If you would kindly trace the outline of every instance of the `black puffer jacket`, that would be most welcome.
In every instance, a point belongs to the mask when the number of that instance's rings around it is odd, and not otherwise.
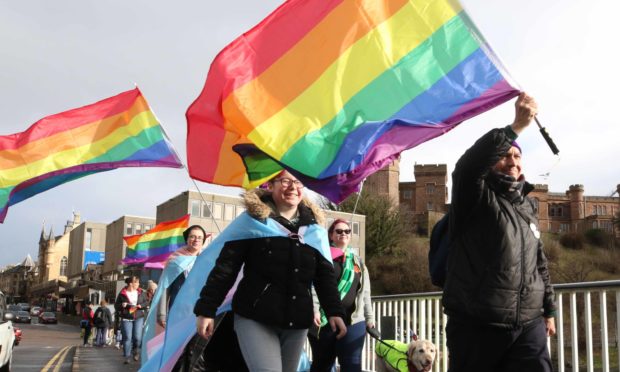
[[[550,282],[546,259],[538,230],[537,212],[532,201],[528,198],[511,201],[490,182],[491,169],[510,148],[516,134],[508,127],[490,131],[476,142],[458,161],[453,174],[453,189],[450,225],[453,243],[450,250],[447,279],[444,287],[443,302],[446,314],[451,317],[479,323],[507,327],[525,324],[542,316],[551,317],[555,312],[554,294]],[[524,187],[524,195],[532,190],[532,186],[526,183]]]
[[[314,284],[322,306],[329,316],[344,316],[337,288],[333,266],[315,249],[294,239],[287,237],[272,237],[230,241],[225,244],[194,308],[194,314],[214,318],[217,309],[223,301],[225,296],[236,280],[238,272],[243,264],[243,278],[240,282],[233,298],[232,308],[235,313],[262,323],[283,328],[296,329],[309,328],[313,320],[313,304],[310,285]],[[245,202],[248,213],[256,219],[274,218],[292,232],[296,232],[299,227],[318,223],[314,215],[321,215],[320,210],[305,200],[299,206],[299,224],[291,225],[286,219],[274,217],[271,196],[260,190],[245,193]]]

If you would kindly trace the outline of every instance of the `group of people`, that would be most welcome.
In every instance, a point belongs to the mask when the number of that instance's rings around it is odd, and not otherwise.
[[[280,233],[263,233],[225,242],[194,306],[197,335],[216,345],[218,339],[233,341],[229,350],[240,350],[243,368],[252,371],[297,371],[304,344],[308,338],[312,351],[312,371],[330,371],[337,358],[341,371],[361,371],[361,354],[367,328],[375,327],[368,270],[359,255],[350,248],[351,224],[341,219],[334,221],[325,232],[322,211],[304,196],[304,184],[285,169],[259,189],[247,191],[243,196],[247,215],[260,225],[274,228]],[[552,371],[545,337],[555,334],[555,301],[538,227],[536,207],[526,196],[532,187],[524,179],[521,161],[521,149],[515,139],[532,121],[537,111],[536,101],[525,93],[517,99],[515,121],[507,127],[493,130],[482,137],[460,158],[453,174],[453,192],[449,223],[451,243],[443,300],[445,312],[448,316],[447,333],[450,371]],[[125,358],[139,360],[144,311],[148,301],[136,278],[131,277],[116,299],[115,308],[120,317]],[[157,298],[156,321],[159,327],[167,327],[168,313],[194,262],[186,260],[160,289]],[[200,254],[207,235],[202,227],[196,225],[187,229],[184,234],[187,245],[171,256],[169,263],[180,257],[194,257]],[[237,337],[225,337],[225,326],[218,327],[222,317],[218,310],[233,287],[234,292],[228,318]],[[218,356],[234,360],[236,371],[240,361],[228,354]],[[208,344],[201,353],[209,353]]]

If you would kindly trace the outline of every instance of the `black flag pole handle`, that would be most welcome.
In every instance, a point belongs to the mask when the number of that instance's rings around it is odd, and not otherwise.
[[[551,138],[549,134],[546,129],[546,128],[542,127],[537,117],[535,115],[534,119],[540,129],[540,131],[545,140],[550,148],[554,155],[558,155],[559,154],[559,150]]]

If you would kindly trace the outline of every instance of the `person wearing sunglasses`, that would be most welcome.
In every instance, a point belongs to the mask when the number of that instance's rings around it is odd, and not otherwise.
[[[317,297],[315,297],[315,326],[310,331],[308,336],[312,351],[313,358],[310,372],[330,371],[337,357],[340,365],[340,371],[346,372],[361,371],[361,356],[367,327],[375,328],[374,314],[371,302],[371,293],[369,275],[367,270],[359,255],[355,254],[349,246],[351,238],[351,229],[348,222],[338,218],[329,226],[328,235],[332,246],[331,251],[335,271],[338,278],[338,289],[345,312],[345,323],[347,327],[347,333],[345,337],[337,339],[335,334],[329,327],[325,327],[326,322]]]
[[[321,227],[324,215],[318,207],[303,197],[304,185],[287,171],[283,171],[267,182],[264,188],[249,191],[244,194],[246,212],[238,217],[219,237],[235,234],[235,238],[224,242],[223,246],[194,307],[198,335],[215,342],[226,334],[216,320],[217,311],[242,270],[242,277],[232,297],[233,326],[243,358],[249,371],[296,371],[308,330],[313,323],[313,300],[310,289],[313,284],[325,310],[330,328],[338,339],[345,335],[344,313],[338,293],[334,268],[330,262],[328,241],[325,229]],[[224,350],[222,354],[231,355]]]

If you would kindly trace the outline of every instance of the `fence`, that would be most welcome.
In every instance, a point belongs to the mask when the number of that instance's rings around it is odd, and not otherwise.
[[[620,316],[619,310],[620,296],[620,280],[589,282],[554,285],[558,307],[556,319],[557,334],[547,340],[556,372],[589,371],[620,371],[620,354],[619,350]],[[394,339],[405,342],[409,342],[411,334],[415,332],[419,338],[431,340],[438,347],[438,357],[433,368],[435,372],[447,371],[447,353],[445,327],[448,318],[443,314],[441,303],[441,291],[428,293],[379,296],[372,297],[377,325],[384,339]],[[362,370],[375,371],[374,339],[367,337],[362,356]]]

